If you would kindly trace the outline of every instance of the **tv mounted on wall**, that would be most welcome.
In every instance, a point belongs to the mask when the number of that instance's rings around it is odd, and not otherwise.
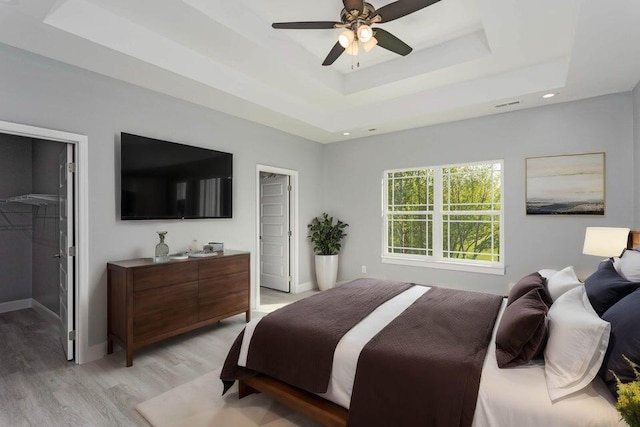
[[[121,133],[121,220],[224,218],[232,218],[232,176],[233,154],[170,142],[125,133]]]

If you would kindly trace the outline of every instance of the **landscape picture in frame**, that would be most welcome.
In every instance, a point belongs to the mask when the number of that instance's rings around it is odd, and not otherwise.
[[[605,153],[588,153],[584,154],[526,158],[526,213],[530,215],[605,215]]]

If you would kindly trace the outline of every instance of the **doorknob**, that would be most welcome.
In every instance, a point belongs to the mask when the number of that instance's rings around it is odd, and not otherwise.
[[[51,257],[54,258],[61,258],[61,254],[59,253],[55,254]]]

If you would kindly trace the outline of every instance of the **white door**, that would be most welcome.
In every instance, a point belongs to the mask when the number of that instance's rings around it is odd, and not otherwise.
[[[72,333],[74,329],[74,255],[75,248],[74,239],[74,203],[73,196],[74,192],[73,167],[73,145],[67,144],[66,150],[61,153],[59,160],[59,266],[59,298],[61,326],[60,331],[60,339],[68,360],[74,360],[74,343]]]
[[[289,211],[290,199],[289,175],[263,174],[260,180],[260,286],[286,292],[290,292],[289,254],[290,242]]]

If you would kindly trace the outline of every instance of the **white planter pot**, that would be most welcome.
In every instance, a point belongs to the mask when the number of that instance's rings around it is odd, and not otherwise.
[[[339,255],[316,255],[315,260],[316,276],[319,289],[322,291],[335,287],[336,281],[337,280],[338,264]]]

